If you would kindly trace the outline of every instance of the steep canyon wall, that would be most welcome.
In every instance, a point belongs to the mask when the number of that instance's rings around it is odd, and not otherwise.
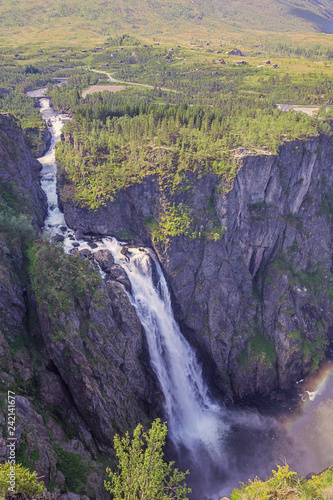
[[[277,155],[245,155],[237,160],[241,166],[230,191],[221,178],[212,174],[200,175],[189,174],[177,190],[172,189],[163,180],[153,175],[119,193],[113,201],[93,212],[78,206],[72,201],[63,202],[66,220],[69,225],[86,233],[110,234],[130,238],[135,243],[142,242],[153,247],[159,256],[171,289],[177,318],[185,334],[202,355],[216,384],[230,397],[259,393],[266,394],[273,390],[288,389],[300,378],[318,365],[332,336],[332,210],[333,144],[330,138],[322,136],[284,144]],[[169,206],[187,206],[192,218],[193,235],[157,237],[152,227],[158,227]]]
[[[239,168],[232,188],[216,175],[188,173],[176,189],[155,174],[117,194],[116,199],[93,212],[81,207],[72,200],[61,199],[68,225],[84,234],[115,235],[134,244],[153,246],[158,255],[170,287],[175,313],[183,332],[195,348],[209,378],[230,401],[235,397],[291,388],[300,377],[318,366],[332,337],[332,212],[333,142],[323,136],[284,144],[277,155],[252,156],[248,154],[238,158]],[[43,241],[34,246],[47,211],[46,199],[39,182],[40,164],[33,159],[22,132],[10,116],[0,115],[0,375],[2,395],[0,453],[4,458],[6,443],[6,390],[14,390],[17,395],[17,419],[18,455],[25,465],[37,470],[49,485],[103,499],[102,478],[111,456],[113,434],[135,426],[137,422],[147,422],[160,413],[161,395],[149,362],[144,332],[116,274],[107,273],[108,279],[97,282],[94,291],[84,287],[82,293],[71,292],[64,307],[52,309],[50,298],[61,295],[64,275],[74,273],[75,258],[56,253],[60,270],[58,287],[46,282],[39,294],[34,284],[38,281],[32,269],[32,248],[43,248]],[[172,207],[185,207],[191,219],[191,230],[185,234],[162,236],[160,230],[167,212],[172,219]],[[46,263],[51,253],[40,251],[36,255]],[[60,198],[67,181],[62,175],[59,187]],[[78,475],[68,468],[68,462],[76,464]],[[97,274],[88,262],[86,270]],[[177,227],[177,220],[170,220],[171,227]]]

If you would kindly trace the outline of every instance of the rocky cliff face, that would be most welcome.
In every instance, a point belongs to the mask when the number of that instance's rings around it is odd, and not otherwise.
[[[2,201],[2,205],[7,204],[9,208],[15,211],[31,215],[34,225],[40,228],[47,213],[46,197],[39,183],[39,173],[41,169],[41,165],[32,156],[25,137],[19,128],[18,122],[11,115],[0,113],[0,170],[1,168],[0,194]]]
[[[69,490],[95,498],[104,498],[103,477],[112,457],[113,434],[135,426],[139,422],[146,422],[152,417],[156,403],[154,377],[149,365],[144,335],[140,324],[117,277],[104,281],[98,280],[93,293],[87,292],[69,298],[70,305],[66,312],[57,316],[47,300],[38,302],[34,290],[31,264],[33,244],[47,212],[46,198],[40,186],[39,177],[40,165],[32,156],[21,130],[10,116],[0,114],[0,390],[0,456],[2,461],[6,458],[7,416],[7,390],[16,392],[16,415],[17,461],[38,472],[48,486],[62,492]],[[69,273],[76,261],[68,256],[63,263],[63,273]],[[45,289],[50,286],[46,279],[41,288]],[[99,275],[97,269],[89,272]]]
[[[215,175],[189,176],[175,193],[160,178],[152,176],[118,194],[114,201],[92,213],[70,201],[63,202],[66,220],[69,225],[86,233],[112,234],[144,242],[154,247],[161,261],[172,292],[176,314],[184,333],[199,350],[210,369],[210,374],[220,388],[231,397],[257,393],[266,394],[273,390],[290,388],[298,379],[318,365],[333,334],[332,323],[332,204],[333,146],[332,139],[324,136],[283,144],[278,155],[244,156],[238,160],[241,166],[231,190]],[[180,236],[157,239],[151,231],[151,221],[158,225],[168,206],[181,204],[189,208],[193,221],[193,237]]]
[[[163,266],[171,289],[176,315],[184,333],[196,348],[212,380],[230,397],[290,388],[299,377],[317,366],[333,333],[332,324],[332,180],[333,145],[331,139],[321,137],[283,145],[278,156],[243,156],[232,190],[216,175],[188,175],[177,190],[172,190],[163,179],[152,176],[120,193],[114,201],[93,213],[62,200],[68,225],[87,233],[112,234],[154,246]],[[46,483],[63,491],[69,490],[95,498],[103,498],[102,477],[111,457],[113,434],[148,420],[156,414],[160,399],[149,363],[144,333],[120,283],[127,283],[109,255],[95,255],[108,270],[108,279],[97,283],[94,289],[70,295],[65,309],[51,310],[49,301],[37,293],[28,250],[32,248],[33,231],[41,227],[46,213],[46,200],[39,184],[39,163],[33,159],[23,135],[11,117],[0,114],[0,378],[1,382],[0,453],[3,458],[6,452],[6,390],[17,393],[17,416],[18,460],[43,475]],[[193,234],[162,238],[155,231],[169,207],[187,206],[192,219]],[[64,273],[71,273],[76,259],[61,259]],[[78,258],[90,258],[84,250]]]

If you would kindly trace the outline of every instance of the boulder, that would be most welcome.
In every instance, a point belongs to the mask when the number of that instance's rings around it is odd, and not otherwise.
[[[79,229],[75,231],[75,235],[76,239],[80,240],[81,238],[82,240],[84,236],[82,230]]]
[[[99,250],[93,254],[94,259],[98,264],[104,272],[110,272],[110,269],[114,262],[113,256],[109,250]]]
[[[87,243],[90,248],[94,249],[98,248],[98,245],[94,242],[89,242]]]
[[[80,257],[85,258],[90,258],[88,257],[92,254],[91,253],[89,249],[83,249],[79,251],[79,253]]]
[[[64,239],[64,235],[57,233],[53,238],[54,241],[59,242],[63,242],[65,238]]]
[[[129,280],[126,273],[125,272],[121,267],[121,266],[114,264],[109,268],[108,275],[108,279],[117,281],[123,285],[127,291],[130,291],[131,289],[130,281]]]

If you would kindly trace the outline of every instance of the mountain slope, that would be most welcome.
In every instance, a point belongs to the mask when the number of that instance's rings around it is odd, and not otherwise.
[[[309,31],[333,33],[333,6],[330,0],[290,0],[172,0],[165,2],[158,0],[133,0],[129,3],[124,0],[71,0],[67,1],[59,0],[52,1],[30,0],[2,0],[0,7],[0,33],[6,39],[10,35],[21,34],[21,41],[52,38],[65,39],[68,35],[87,38],[93,33],[103,35],[116,34],[125,30],[133,34],[160,35],[164,34],[173,35],[201,36],[206,35],[222,37],[221,31],[254,30],[280,32],[302,32]]]

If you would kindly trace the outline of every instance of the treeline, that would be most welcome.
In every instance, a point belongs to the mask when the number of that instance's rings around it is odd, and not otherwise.
[[[266,79],[265,78],[259,79],[257,88],[264,94],[271,97],[273,102],[279,102],[298,104],[319,104],[333,100],[333,81],[328,75],[311,73],[300,74],[296,80],[288,74],[283,75],[275,74]]]
[[[11,114],[17,118],[20,122],[23,129],[34,127],[42,127],[44,122],[42,121],[41,116],[39,109],[35,104],[33,99],[25,95],[12,92],[4,93],[3,94],[0,89],[0,110],[3,112],[7,112]]]
[[[20,124],[26,135],[30,146],[34,153],[39,152],[43,139],[42,137],[46,127],[45,123],[42,119],[38,106],[34,99],[25,95],[24,92],[49,85],[52,89],[57,72],[55,69],[50,69],[41,65],[37,66],[29,64],[23,67],[16,67],[6,66],[4,71],[0,71],[0,112],[9,113],[19,120]],[[73,76],[74,83],[77,77]],[[83,72],[85,77],[87,72]]]
[[[303,58],[314,61],[317,60],[329,60],[333,58],[333,50],[330,46],[312,43],[303,44],[292,42],[290,39],[282,41],[275,41],[271,39],[267,40],[263,43],[263,47],[270,55],[274,55],[284,57],[292,57]]]
[[[26,67],[8,66],[2,67],[2,71],[0,73],[0,88],[19,92],[23,92],[45,86],[50,80],[50,75],[48,69],[41,66],[39,67],[28,65],[24,66]]]
[[[92,95],[84,103],[77,106],[75,116],[65,129],[70,139],[58,145],[57,154],[62,176],[74,184],[77,200],[93,209],[113,197],[117,191],[143,179],[147,175],[158,172],[173,189],[183,187],[186,171],[195,171],[201,175],[206,172],[214,172],[231,182],[235,173],[233,157],[238,147],[255,151],[276,152],[283,140],[303,138],[323,132],[330,133],[329,124],[303,114],[287,113],[274,109],[258,99],[221,99],[217,107],[181,104],[173,106],[127,100],[119,95],[104,93]],[[70,195],[73,196],[72,185]]]
[[[29,145],[34,153],[38,154],[43,141],[43,134],[46,127],[45,123],[42,119],[38,108],[32,98],[20,93],[16,93],[12,91],[5,92],[0,90],[0,112],[4,112],[9,113],[18,119],[27,138]]]
[[[229,99],[250,94],[255,97],[262,95],[273,103],[314,104],[323,104],[333,99],[333,82],[328,74],[311,72],[292,75],[286,73],[282,74],[271,68],[257,68],[244,66],[219,69],[210,73],[206,69],[199,67],[194,71],[190,71],[182,76],[174,69],[162,72],[160,78],[160,82],[154,81],[156,86],[169,86],[181,92],[188,102],[200,102],[215,105],[222,97],[218,94],[223,92],[223,99]]]

